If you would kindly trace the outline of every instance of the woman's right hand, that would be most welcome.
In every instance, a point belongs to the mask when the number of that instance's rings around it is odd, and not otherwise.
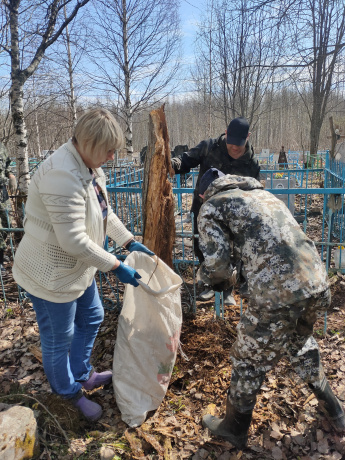
[[[126,265],[122,262],[120,262],[118,267],[112,271],[118,278],[121,282],[126,284],[130,284],[135,287],[140,286],[136,279],[140,279],[141,277],[139,273],[137,273],[135,269],[127,265]]]

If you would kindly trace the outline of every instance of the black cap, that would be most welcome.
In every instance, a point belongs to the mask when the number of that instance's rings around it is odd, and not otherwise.
[[[209,168],[204,174],[201,179],[199,187],[199,194],[203,195],[206,191],[210,184],[216,179],[225,175],[219,170],[215,168]]]
[[[226,140],[227,144],[238,145],[236,146],[241,146],[245,145],[248,136],[249,130],[249,124],[246,118],[242,117],[239,117],[232,120],[229,125],[227,129],[227,136]]]

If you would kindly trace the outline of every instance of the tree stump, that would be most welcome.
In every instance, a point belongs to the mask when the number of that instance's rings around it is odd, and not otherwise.
[[[169,138],[163,104],[163,106],[150,112],[149,123],[149,138],[147,151],[144,166],[143,199],[143,212],[144,220],[143,243],[165,262],[168,266],[172,267],[173,263],[173,246],[175,239],[174,200],[172,189],[172,184],[168,179],[168,175],[173,176],[174,172],[171,166]]]

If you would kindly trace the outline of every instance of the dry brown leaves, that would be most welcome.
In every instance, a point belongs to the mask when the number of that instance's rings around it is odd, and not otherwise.
[[[55,412],[61,425],[70,437],[74,454],[54,454],[54,448],[59,432],[45,422],[40,426],[41,434],[45,436],[45,445],[42,444],[41,459],[56,458],[112,458],[107,456],[124,459],[218,459],[222,460],[245,459],[296,459],[307,460],[326,459],[339,460],[345,457],[345,437],[334,432],[326,418],[319,412],[317,401],[306,386],[295,375],[287,360],[282,360],[274,371],[268,374],[259,396],[250,430],[248,447],[242,452],[238,452],[231,444],[210,436],[201,424],[202,414],[209,412],[219,415],[224,414],[226,394],[231,375],[229,352],[236,335],[236,326],[240,317],[240,307],[225,308],[225,319],[215,320],[211,302],[198,303],[196,318],[185,316],[181,338],[183,350],[189,360],[178,356],[171,381],[164,401],[155,413],[150,414],[146,422],[139,428],[129,428],[121,420],[121,415],[115,403],[112,386],[92,391],[89,397],[103,406],[104,415],[97,424],[91,425],[84,422],[72,430],[60,411]],[[22,309],[17,303],[11,303],[9,308],[1,310],[0,354],[0,390],[2,395],[8,394],[16,383],[28,394],[42,399],[54,414],[54,405],[49,405],[49,387],[42,369],[39,336],[34,314],[29,304]],[[323,336],[324,320],[320,319],[315,327],[315,336],[320,345],[324,365],[334,391],[341,400],[345,401],[345,317],[345,275],[337,274],[332,285],[333,297],[331,310],[327,319],[327,335]],[[114,349],[118,312],[107,310],[105,320],[97,339],[94,351],[94,363],[99,371],[111,368]],[[64,444],[64,440],[60,438],[59,444]]]

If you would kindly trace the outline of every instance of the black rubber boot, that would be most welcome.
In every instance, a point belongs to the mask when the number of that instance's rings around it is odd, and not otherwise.
[[[319,389],[314,389],[312,385],[310,386],[319,402],[321,409],[326,413],[327,417],[335,430],[340,432],[345,431],[345,416],[343,408],[341,403],[338,399],[334,394],[328,382],[327,382],[323,390]]]
[[[248,432],[252,417],[252,412],[245,414],[240,412],[233,407],[228,396],[226,407],[226,416],[222,419],[216,417],[208,414],[203,417],[202,422],[203,426],[211,431],[212,434],[221,437],[235,446],[236,448],[241,449],[246,446],[248,438]]]

